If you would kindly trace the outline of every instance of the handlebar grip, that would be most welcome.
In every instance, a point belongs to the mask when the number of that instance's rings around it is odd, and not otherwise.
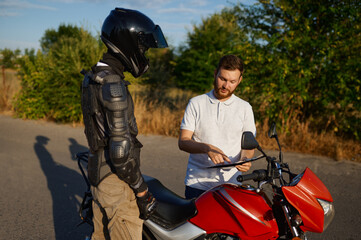
[[[237,181],[240,182],[242,182],[248,180],[261,181],[266,179],[267,178],[267,174],[266,170],[255,170],[250,174],[240,175],[237,177]]]
[[[252,180],[258,177],[258,175],[254,173],[250,173],[252,174],[239,175],[237,178],[237,181],[240,182],[246,181],[248,180]]]

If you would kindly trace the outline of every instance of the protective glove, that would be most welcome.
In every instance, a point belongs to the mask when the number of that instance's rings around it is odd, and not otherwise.
[[[140,212],[140,216],[139,217],[144,220],[147,220],[150,216],[155,210],[157,205],[157,201],[149,191],[147,191],[147,192],[144,196],[140,197],[137,197],[137,204]]]

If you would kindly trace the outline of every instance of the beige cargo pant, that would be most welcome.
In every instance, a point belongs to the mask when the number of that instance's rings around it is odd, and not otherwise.
[[[142,240],[142,227],[143,221],[139,217],[139,210],[136,201],[135,195],[130,186],[123,181],[121,181],[114,173],[104,179],[97,187],[91,187],[91,191],[95,200],[93,203],[93,214],[94,232],[91,238],[93,240],[105,240],[104,231],[108,231],[111,240]]]

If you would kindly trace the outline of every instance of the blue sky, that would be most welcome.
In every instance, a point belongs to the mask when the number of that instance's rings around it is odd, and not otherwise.
[[[39,48],[39,41],[47,29],[57,29],[60,24],[72,24],[78,26],[83,26],[91,32],[94,36],[100,31],[102,23],[111,10],[117,7],[121,7],[135,9],[141,11],[153,20],[156,24],[160,25],[170,45],[177,46],[186,40],[186,33],[192,29],[192,25],[201,23],[202,19],[226,7],[232,6],[237,0],[144,0],[50,0],[0,0],[0,49],[9,48],[13,50],[18,48],[22,50],[26,48]],[[241,2],[248,4],[255,2],[252,0],[242,0]]]

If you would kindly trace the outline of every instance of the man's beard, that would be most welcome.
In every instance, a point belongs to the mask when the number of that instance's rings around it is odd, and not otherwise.
[[[223,88],[218,86],[217,85],[216,78],[213,83],[214,87],[215,94],[216,98],[220,100],[229,98],[233,93],[234,91],[235,90],[231,91],[227,89],[223,89],[227,92],[222,92]]]

